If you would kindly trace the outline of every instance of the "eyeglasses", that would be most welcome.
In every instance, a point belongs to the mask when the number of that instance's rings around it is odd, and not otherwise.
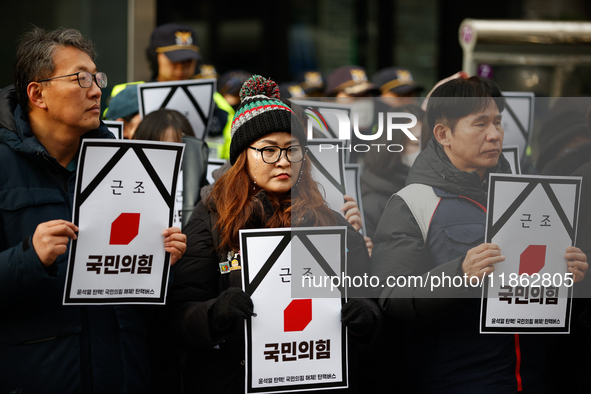
[[[107,88],[107,77],[106,73],[102,72],[98,72],[94,74],[87,71],[81,71],[76,73],[60,76],[44,79],[36,82],[44,82],[55,79],[60,78],[77,75],[78,84],[82,88],[89,88],[92,86],[93,78],[99,88]]]
[[[277,146],[267,146],[262,148],[248,147],[261,153],[262,160],[268,164],[273,164],[277,162],[281,159],[282,152],[285,151],[285,156],[287,160],[291,163],[295,163],[300,162],[304,158],[305,150],[299,145],[293,145],[286,148],[281,148]]]

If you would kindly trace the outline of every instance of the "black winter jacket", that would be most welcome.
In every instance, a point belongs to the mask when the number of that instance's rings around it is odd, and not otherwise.
[[[366,168],[363,173],[360,182],[363,204],[363,208],[365,217],[366,233],[368,237],[373,238],[380,219],[391,196],[405,186],[405,182],[408,175],[409,167],[403,164],[399,164],[389,173],[386,179],[370,171]]]
[[[168,304],[172,310],[171,323],[174,335],[178,342],[179,347],[186,350],[185,364],[183,368],[183,380],[186,393],[243,393],[245,388],[244,347],[244,332],[242,324],[237,324],[222,333],[213,327],[210,320],[211,312],[219,294],[230,287],[241,287],[241,272],[238,270],[222,275],[219,268],[219,262],[223,259],[216,252],[218,234],[214,230],[216,214],[203,202],[207,200],[206,196],[197,206],[183,231],[187,236],[187,250],[183,257],[174,267],[174,283],[168,298]],[[339,226],[348,226],[347,236],[348,262],[356,266],[356,273],[369,272],[369,258],[363,237],[351,227],[342,216],[335,213]],[[379,308],[376,303],[376,319],[381,321]]]
[[[72,203],[76,171],[69,171],[50,156],[32,132],[26,116],[16,102],[14,88],[8,87],[0,91],[0,308],[2,315],[0,322],[0,393],[144,393],[149,391],[149,367],[143,319],[136,308],[123,306],[62,306],[68,252],[58,257],[49,268],[44,269],[32,245],[32,236],[38,224],[55,219],[72,220]],[[102,122],[100,127],[85,134],[82,138],[113,138]]]
[[[409,363],[411,385],[414,392],[429,393],[516,393],[520,383],[526,393],[543,389],[543,362],[535,351],[541,347],[533,336],[493,335],[479,334],[480,288],[476,292],[470,287],[431,288],[429,278],[462,275],[462,263],[468,250],[484,242],[487,198],[487,185],[481,181],[478,172],[463,172],[454,167],[441,147],[432,139],[425,150],[418,156],[407,180],[407,184],[418,183],[431,186],[436,196],[441,198],[430,223],[426,243],[414,216],[403,199],[396,195],[390,200],[377,228],[372,256],[372,275],[378,275],[384,285],[380,303],[387,317],[396,323],[406,323],[406,356]],[[425,280],[426,286],[409,284],[402,287],[389,287],[385,281],[389,276],[398,277],[420,276]],[[509,172],[509,164],[501,154],[498,164],[487,172],[484,179],[488,180],[488,172]]]

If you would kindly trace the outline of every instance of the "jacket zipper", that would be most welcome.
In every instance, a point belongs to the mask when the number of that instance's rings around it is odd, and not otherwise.
[[[517,384],[517,392],[523,392],[522,384],[522,380],[520,372],[521,362],[521,354],[519,338],[519,334],[514,334],[515,351],[516,357],[516,364],[515,373]],[[487,214],[487,208],[475,201],[467,197],[463,196],[458,196],[461,198],[467,199],[475,204],[479,207]]]

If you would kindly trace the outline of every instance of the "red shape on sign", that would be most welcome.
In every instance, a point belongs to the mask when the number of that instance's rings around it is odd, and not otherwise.
[[[546,245],[529,245],[520,256],[519,275],[526,274],[531,275],[540,271],[545,265]]]
[[[312,320],[312,299],[302,299],[300,300],[294,300],[284,309],[284,332],[303,331]]]
[[[109,245],[127,245],[138,235],[139,231],[140,213],[121,213],[119,217],[112,222],[111,229],[110,240]]]

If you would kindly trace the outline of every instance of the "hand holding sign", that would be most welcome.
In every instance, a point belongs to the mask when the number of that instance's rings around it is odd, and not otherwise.
[[[76,233],[79,228],[72,223],[64,220],[52,220],[54,221],[45,222],[38,225],[33,235],[32,239],[33,247],[37,254],[43,266],[48,267],[52,265],[57,257],[67,251],[67,245],[70,239],[77,239]]]
[[[565,256],[566,261],[567,259],[568,271],[573,274],[573,279],[575,283],[581,282],[584,278],[586,273],[589,266],[587,262],[586,254],[582,252],[580,248],[574,247],[568,247]]]
[[[358,205],[354,198],[348,195],[344,195],[345,203],[341,206],[341,210],[345,213],[345,219],[354,227],[357,232],[362,228],[362,224],[361,213],[359,209]]]
[[[462,264],[462,270],[468,277],[469,282],[474,276],[482,280],[487,275],[492,273],[495,269],[494,264],[499,263],[505,260],[505,256],[501,255],[500,248],[498,245],[491,243],[484,243],[469,250]]]
[[[344,325],[348,327],[350,333],[357,336],[363,336],[370,333],[374,325],[375,321],[371,304],[373,301],[366,299],[352,298],[344,305],[341,311],[341,320]]]
[[[165,251],[170,253],[170,266],[174,265],[182,256],[186,250],[186,243],[187,239],[186,235],[181,232],[180,228],[176,227],[171,227],[167,229],[161,234],[165,237],[164,241]]]
[[[370,258],[373,250],[374,245],[371,238],[367,236],[364,236],[365,243],[368,251]]]
[[[245,319],[253,315],[254,306],[251,298],[247,293],[236,287],[231,287],[224,291],[218,296],[213,308],[212,315],[212,320],[214,327],[220,330],[225,330],[229,328],[239,319]]]

